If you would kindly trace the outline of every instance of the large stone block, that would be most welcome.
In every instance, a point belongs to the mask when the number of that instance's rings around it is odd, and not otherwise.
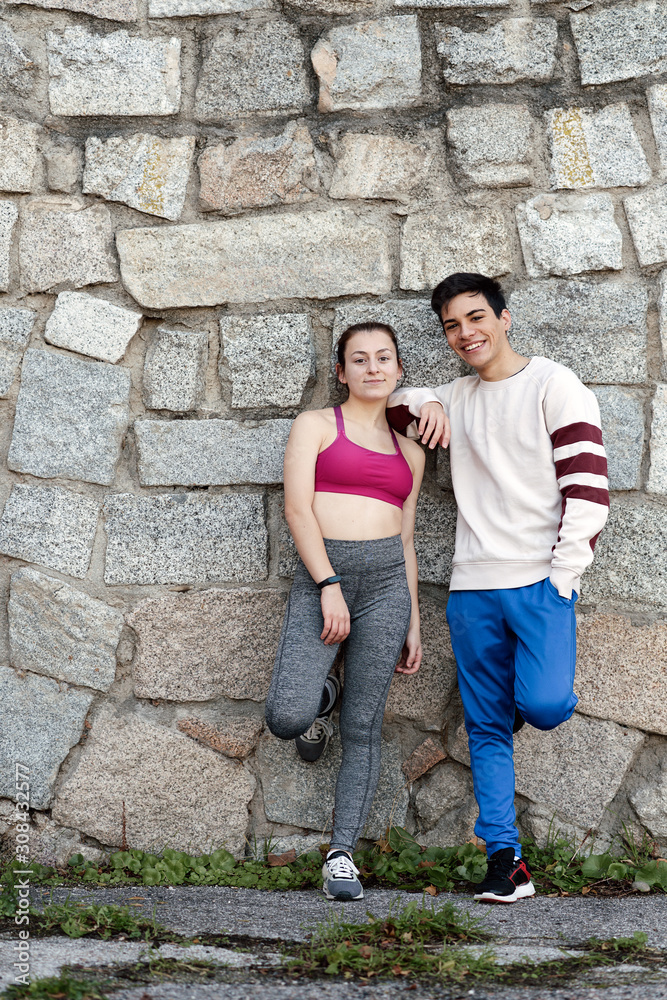
[[[198,718],[181,719],[177,724],[179,730],[204,745],[226,756],[238,759],[246,759],[256,746],[264,726],[263,719],[252,716],[225,717],[222,724],[210,724]]]
[[[443,74],[447,82],[454,84],[511,84],[526,80],[545,82],[552,78],[556,64],[556,48],[558,39],[557,24],[553,18],[538,18],[518,17],[504,20],[482,32],[466,32],[458,28],[436,23],[437,52],[444,58]]]
[[[667,491],[667,385],[658,383],[652,404],[652,415],[650,449],[650,468],[647,486],[649,492],[665,495]]]
[[[204,397],[206,368],[208,359],[208,334],[204,332],[171,330],[160,326],[153,336],[146,354],[143,378],[143,396],[145,405],[150,409],[165,409],[177,412],[184,412],[196,409]]]
[[[477,7],[492,8],[506,7],[510,6],[510,0],[393,0],[393,6],[398,8],[403,7],[407,7],[425,9],[443,9],[466,8],[468,9]]]
[[[64,285],[79,287],[91,284],[117,281],[118,269],[113,246],[113,235],[110,212],[106,206],[97,204],[86,207],[83,201],[55,196],[32,199],[22,208],[21,231],[19,243],[21,282],[23,289],[28,292],[49,291]]]
[[[38,125],[9,117],[0,120],[0,190],[5,191],[26,193],[31,191],[33,175],[37,160],[37,141],[39,132]]]
[[[93,136],[86,141],[86,158],[83,179],[83,192],[99,195],[107,200],[122,202],[140,211],[174,221],[178,220],[183,210],[196,139],[192,136],[164,139],[156,135],[139,133],[103,140]]]
[[[339,735],[335,733],[324,754],[315,764],[303,762],[298,756],[291,741],[285,742],[268,735],[261,740],[257,754],[266,816],[269,821],[315,830],[323,834],[331,830],[336,776],[340,767],[341,753]],[[382,741],[381,770],[378,786],[363,834],[368,839],[375,840],[384,835],[389,825],[404,826],[409,798],[401,768],[400,743]]]
[[[93,698],[93,693],[68,688],[51,679],[30,674],[21,677],[10,667],[0,666],[0,697],[3,707],[3,723],[0,732],[0,795],[16,800],[15,771],[17,762],[30,770],[30,804],[33,809],[45,809],[50,806],[59,769],[70,750],[80,739],[85,718]]]
[[[202,16],[242,12],[263,9],[274,9],[273,0],[149,0],[148,16],[153,18],[168,17]]]
[[[116,650],[124,623],[122,612],[57,579],[26,567],[12,574],[8,608],[11,657],[13,667],[106,692],[114,681],[116,668]]]
[[[268,137],[257,135],[239,137],[231,145],[221,144],[208,147],[199,159],[200,187],[200,202],[204,210],[218,210],[228,214],[269,205],[300,203],[314,199],[319,188],[319,179],[311,136],[305,124],[292,121],[288,124],[282,133]]]
[[[661,177],[667,177],[667,83],[649,88],[647,92],[648,105],[656,146],[660,157],[661,165]]]
[[[457,513],[457,507],[452,497],[442,492],[432,495],[422,490],[418,499],[414,537],[420,581],[444,585],[448,585],[451,574],[451,565],[454,549]]]
[[[305,53],[297,27],[285,19],[281,18],[269,22],[239,21],[233,24],[220,26],[205,44],[195,100],[195,114],[199,121],[211,121],[252,112],[275,113],[297,113],[310,104],[310,94],[305,68]]]
[[[534,128],[535,122],[527,106],[522,105],[493,103],[475,107],[450,108],[447,112],[447,137],[453,163],[466,180],[477,186],[486,187],[507,187],[524,185],[533,183]]]
[[[622,234],[614,219],[614,205],[610,195],[601,193],[582,195],[539,195],[529,201],[516,205],[516,217],[523,254],[529,276],[536,277],[551,275],[571,275],[594,270],[622,270]]]
[[[53,311],[47,321],[44,336],[46,341],[56,346],[104,361],[115,363],[122,359],[129,343],[141,325],[142,315],[86,293],[65,291],[59,294]]]
[[[444,847],[457,845],[471,840],[474,834],[474,826],[478,813],[470,770],[451,760],[443,763],[428,774],[420,784],[415,800],[415,809],[419,830],[416,837],[423,846],[433,845]]]
[[[70,140],[62,140],[48,145],[44,151],[47,185],[51,191],[72,194],[77,190],[81,179],[83,166],[83,155],[79,145]]]
[[[222,304],[227,302],[257,303],[286,298],[326,298],[356,294],[384,295],[391,290],[391,263],[386,232],[346,208],[320,212],[306,212],[237,219],[212,223],[120,231],[116,236],[123,282],[137,301],[151,308]]]
[[[242,588],[230,590],[213,589],[143,601],[127,618],[127,623],[137,634],[137,651],[133,669],[135,695],[142,698],[157,698],[175,701],[207,701],[223,697],[261,702],[267,697],[287,596],[276,590],[253,590]]]
[[[422,665],[416,675],[394,674],[385,711],[420,724],[437,724],[441,722],[456,685],[456,665],[453,654],[445,614],[445,604],[436,601],[422,593],[420,597],[420,609],[423,655]]]
[[[104,508],[107,536],[105,582],[110,585],[119,584],[181,583],[264,580],[267,576],[267,535],[264,518],[263,498],[261,494],[229,494],[209,495],[173,493],[147,497],[120,494],[108,496]]]
[[[583,578],[581,598],[587,603],[605,600],[630,602],[631,606],[648,610],[652,607],[667,607],[667,568],[662,556],[667,525],[667,510],[661,505],[647,501],[634,503],[613,499],[607,523],[596,544],[594,562]]]
[[[49,68],[49,101],[52,114],[67,116],[162,116],[176,114],[180,106],[181,93],[180,70],[180,39],[161,37],[151,39],[134,36],[123,30],[104,35],[97,34],[77,26],[46,33]]]
[[[656,770],[651,776],[652,780],[632,789],[628,797],[641,823],[653,838],[657,838],[663,841],[667,840],[667,757],[663,745],[655,750],[655,756],[658,766]]]
[[[48,351],[31,349],[25,353],[13,432],[7,463],[10,469],[45,478],[64,477],[107,485],[112,484],[123,439],[129,423],[129,399],[131,379],[129,371],[100,363],[80,361]]]
[[[658,305],[659,309],[659,330],[661,343],[663,364],[663,376],[667,377],[667,269],[661,273]]]
[[[137,17],[137,0],[4,0],[5,3],[13,5],[24,3],[47,9],[57,9],[73,11],[117,21],[135,21]]]
[[[651,172],[642,146],[633,125],[629,107],[625,102],[608,106],[598,111],[588,108],[571,107],[552,109],[546,116],[551,149],[551,187],[573,189],[592,187],[630,187],[646,184],[651,178]]]
[[[610,8],[571,14],[570,21],[579,60],[582,85],[601,84],[659,73],[667,70],[667,10],[661,0],[648,0],[648,2],[617,4]]]
[[[32,72],[36,69],[36,65],[23,50],[19,44],[10,26],[4,22],[0,22],[0,84],[7,93],[15,92],[23,96],[29,94],[33,86]]]
[[[11,253],[14,229],[18,218],[18,209],[12,201],[0,201],[0,291],[7,291],[10,283]]]
[[[80,830],[104,844],[119,847],[126,838],[129,847],[151,852],[163,850],[166,845],[196,855],[222,847],[238,855],[243,853],[248,816],[248,806],[255,789],[255,779],[243,765],[229,761],[175,731],[134,718],[105,718],[96,720],[76,769],[60,789],[51,814],[57,822]]]
[[[603,438],[608,460],[608,470],[609,488],[613,490],[631,490],[640,488],[640,482],[644,435],[644,424],[643,401],[627,390],[616,386],[600,386],[593,389],[600,408]]]
[[[643,733],[620,726],[613,722],[590,718],[575,712],[569,720],[550,732],[542,732],[526,726],[514,740],[514,761],[516,777],[516,792],[532,801],[546,806],[583,827],[597,829],[605,811],[612,801],[645,740]],[[469,764],[468,741],[462,724],[454,736],[449,751],[451,756],[462,763]]]
[[[136,420],[134,426],[138,451],[139,480],[143,486],[191,485],[202,486],[245,484],[270,484],[281,483],[283,478],[283,457],[292,421],[280,419],[248,423],[219,419],[166,421],[154,420]]]
[[[287,408],[299,406],[305,389],[315,374],[315,358],[310,318],[307,314],[285,313],[276,315],[246,317],[229,315],[219,318],[222,347],[220,359],[220,375],[230,378],[232,390],[231,408],[240,408],[273,406]]]
[[[577,632],[578,649],[575,688],[579,698],[578,711],[588,715],[613,721],[642,730],[667,735],[667,623],[660,621],[650,624],[633,622],[623,615],[599,613],[579,616]]]
[[[505,274],[512,269],[510,238],[502,213],[493,208],[452,208],[445,211],[409,215],[404,224],[400,248],[400,288],[415,290],[431,289],[448,274],[458,271],[480,272],[495,277]]]
[[[346,132],[335,145],[335,168],[328,196],[337,199],[390,199],[407,203],[411,198],[427,195],[435,167],[435,151],[433,143],[413,141],[392,136]]]
[[[417,15],[401,15],[334,27],[318,40],[311,54],[312,63],[320,82],[319,109],[322,113],[344,109],[365,110],[416,105],[421,99],[421,47]]]
[[[18,373],[23,355],[38,313],[29,309],[7,307],[0,309],[0,398],[6,397]]]
[[[645,288],[637,283],[606,282],[599,284],[584,280],[566,281],[552,280],[532,283],[510,295],[509,304],[512,320],[510,339],[515,350],[528,355],[546,356],[570,368],[586,383],[625,383],[642,384],[647,378],[647,320],[648,296]]]
[[[439,385],[466,373],[469,369],[449,348],[438,319],[431,309],[429,299],[411,299],[407,300],[390,300],[380,303],[352,304],[336,308],[333,332],[334,345],[347,327],[358,322],[373,321],[388,323],[396,332],[404,368],[404,385]]]
[[[99,504],[91,498],[56,486],[34,486],[26,484],[16,484],[6,503],[0,521],[0,553],[39,564],[77,578],[84,578],[89,565],[99,512]]]
[[[440,385],[468,372],[468,366],[451,351],[444,335],[440,321],[432,310],[428,299],[410,299],[406,300],[390,300],[380,303],[354,304],[342,306],[336,309],[333,331],[334,344],[348,326],[359,322],[372,321],[388,323],[396,332],[401,356],[404,366],[404,383],[411,386]]]
[[[667,262],[667,184],[662,187],[638,193],[627,197],[624,202],[627,217],[638,259],[641,266],[645,266]]]

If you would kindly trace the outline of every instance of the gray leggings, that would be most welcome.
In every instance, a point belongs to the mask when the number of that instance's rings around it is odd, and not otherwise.
[[[351,631],[345,643],[345,674],[340,716],[342,759],[336,785],[334,823],[330,847],[353,851],[363,830],[379,780],[382,718],[391,680],[407,634],[411,612],[411,599],[407,583],[401,536],[364,541],[324,540],[333,569],[342,577],[341,588],[351,616]],[[339,646],[326,644],[319,638],[323,627],[321,593],[300,559],[289,599],[266,706],[266,720],[271,733],[287,741],[307,731],[318,714],[324,684]]]

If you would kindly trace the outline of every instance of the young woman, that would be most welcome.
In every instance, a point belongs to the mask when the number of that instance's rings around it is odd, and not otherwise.
[[[413,538],[416,503],[424,468],[424,453],[414,441],[396,437],[385,419],[385,405],[402,372],[395,333],[385,324],[365,323],[349,327],[338,340],[336,370],[339,381],[348,387],[348,400],[339,407],[303,412],[294,422],[285,454],[285,513],[300,557],[289,599],[266,708],[267,726],[280,739],[296,739],[298,753],[307,761],[319,758],[333,731],[329,720],[341,687],[330,671],[340,642],[345,641],[345,673],[340,715],[342,760],[336,786],[333,832],[323,872],[325,893],[329,899],[362,899],[363,891],[352,856],[369,811],[379,778],[382,719],[393,672],[416,673],[422,658],[417,590],[417,567]]]

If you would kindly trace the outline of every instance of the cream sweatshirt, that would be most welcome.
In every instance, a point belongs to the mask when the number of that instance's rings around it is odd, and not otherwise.
[[[606,456],[602,441],[599,409],[595,395],[567,368],[543,357],[533,357],[524,370],[507,379],[491,383],[473,374],[434,389],[400,389],[391,394],[387,416],[392,426],[417,436],[414,421],[426,401],[441,402],[451,422],[451,474],[458,512],[451,590],[518,588],[549,578],[563,598],[579,591],[580,576],[592,561],[595,541],[606,521],[609,505]]]

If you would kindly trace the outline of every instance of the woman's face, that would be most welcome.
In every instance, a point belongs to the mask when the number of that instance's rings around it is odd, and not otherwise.
[[[371,332],[359,332],[352,335],[345,345],[345,363],[344,368],[338,363],[336,370],[340,382],[348,386],[350,396],[369,400],[385,398],[395,389],[398,380],[402,373],[402,367],[397,355],[396,348],[390,336],[382,330],[375,330]]]

